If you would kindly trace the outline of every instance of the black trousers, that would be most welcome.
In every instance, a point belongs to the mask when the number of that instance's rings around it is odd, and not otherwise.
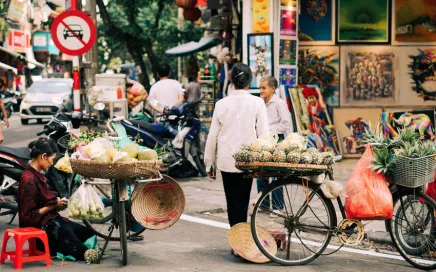
[[[227,204],[227,210],[229,223],[231,227],[239,223],[243,222],[247,222],[247,218],[250,196],[253,180],[252,178],[244,178],[242,173],[233,173],[225,172],[221,171]]]
[[[62,218],[58,216],[58,217],[52,220],[48,221],[46,225],[42,229],[46,230],[49,244],[50,254],[55,257],[57,252],[61,253],[65,256],[71,255],[78,260],[84,260],[84,254],[88,249],[83,243],[90,238],[95,235],[94,231],[89,228],[71,221],[66,221]],[[38,242],[37,247],[38,249]]]

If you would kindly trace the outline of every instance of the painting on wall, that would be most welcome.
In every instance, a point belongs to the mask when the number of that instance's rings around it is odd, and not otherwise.
[[[402,64],[400,68],[400,105],[423,106],[436,106],[436,47],[417,47],[402,47],[400,53],[400,63]]]
[[[297,23],[297,12],[294,10],[281,10],[280,13],[280,35],[283,36],[296,36],[296,31],[297,31],[296,27]]]
[[[261,78],[267,75],[274,75],[274,71],[273,62],[274,58],[273,53],[274,44],[273,43],[273,33],[265,33],[263,34],[247,34],[248,47],[247,51],[248,57],[248,64],[251,69],[253,73],[253,79],[250,85],[250,89],[258,89],[259,87]]]
[[[280,68],[279,74],[280,78],[280,83],[281,85],[290,86],[294,86],[296,85],[297,75],[296,77],[297,70],[294,68]]]
[[[309,147],[315,147],[322,151],[329,151],[334,152],[337,156],[337,158],[341,158],[341,154],[336,130],[327,111],[327,107],[321,92],[317,86],[313,85],[300,85],[295,88],[290,89],[292,107],[295,113],[298,132],[307,137]]]
[[[301,45],[335,45],[335,12],[336,12],[334,0],[317,0],[313,1],[309,0],[303,0],[300,2],[301,7],[299,17],[299,31],[298,36]]]
[[[338,24],[337,28],[338,42],[351,43],[389,43],[389,0],[338,0]]]
[[[340,136],[340,142],[342,146],[343,157],[360,157],[365,150],[363,141],[365,132],[374,129],[382,113],[382,108],[363,108],[359,109],[353,108],[336,108],[334,111],[334,124]]]
[[[296,8],[297,6],[297,0],[280,0],[281,6],[284,7],[291,7]]]
[[[404,128],[409,129],[413,129],[419,134],[421,139],[428,139],[435,140],[435,130],[434,126],[435,122],[435,111],[430,109],[428,110],[415,110],[411,111],[391,112],[383,112],[381,120],[383,132],[385,137],[393,138],[397,137],[399,130]]]
[[[332,106],[339,106],[339,100],[340,96],[339,89],[339,47],[335,46],[316,46],[312,47],[299,47],[299,52],[298,67],[299,71],[298,76],[298,84],[305,84],[318,85],[322,91],[327,105]]]
[[[297,55],[297,41],[295,40],[288,40],[280,39],[279,54],[279,65],[296,65]]]
[[[432,0],[393,0],[393,21],[392,32],[394,44],[415,44],[436,43],[436,3]]]
[[[341,106],[383,106],[396,105],[398,102],[397,86],[398,76],[397,62],[398,64],[398,48],[386,46],[373,46],[361,47],[343,46],[341,49],[341,75],[343,75],[341,81]]]
[[[263,33],[270,32],[270,7],[269,0],[254,0],[252,1],[253,5],[252,7],[253,13],[252,21],[253,23],[253,32],[256,33]]]

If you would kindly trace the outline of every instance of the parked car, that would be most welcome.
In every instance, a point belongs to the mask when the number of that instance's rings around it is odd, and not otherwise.
[[[65,107],[67,111],[72,111],[73,107],[73,79],[48,78],[50,79],[42,79],[33,83],[28,89],[20,107],[20,112],[21,122],[23,125],[28,124],[29,120],[34,119],[41,123],[43,119],[48,119],[53,115]]]

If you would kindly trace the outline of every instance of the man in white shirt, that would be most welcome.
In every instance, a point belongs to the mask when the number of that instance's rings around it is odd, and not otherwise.
[[[171,69],[168,64],[159,65],[157,73],[160,80],[153,85],[150,90],[150,93],[147,99],[151,107],[155,110],[160,113],[164,113],[165,108],[171,109],[175,105],[179,103],[184,101],[184,92],[181,84],[177,81],[169,78]]]

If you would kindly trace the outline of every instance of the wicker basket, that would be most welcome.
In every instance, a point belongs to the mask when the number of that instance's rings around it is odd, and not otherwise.
[[[160,230],[168,228],[178,221],[184,210],[185,206],[185,196],[183,190],[175,180],[170,177],[163,175],[163,180],[145,183],[139,183],[136,187],[131,197],[132,201],[131,211],[136,221],[146,228],[152,230]]]
[[[435,171],[436,167],[436,162],[435,155],[419,158],[410,158],[399,156],[396,163],[394,176],[394,180],[397,185],[414,188],[422,186],[434,180]]]
[[[228,234],[228,238],[230,245],[234,251],[244,259],[254,263],[265,263],[270,262],[270,259],[265,256],[258,248],[253,238],[251,230],[250,223],[240,223],[235,225],[229,230]],[[261,239],[265,245],[268,245],[267,250],[274,256],[277,252],[277,244],[273,236],[265,229],[261,227],[257,226],[258,233]]]
[[[123,180],[123,179],[146,178],[156,175],[160,168],[162,161],[141,161],[121,163],[112,163],[110,164],[98,162],[81,160],[74,159],[70,159],[71,164],[73,172],[78,174],[82,176],[95,178],[108,179],[118,179]]]
[[[293,172],[299,172],[304,173],[302,172],[317,173],[322,173],[328,170],[328,166],[324,165],[299,164],[284,163],[265,162],[236,162],[234,166],[240,170],[250,172],[267,171],[288,172],[286,173]]]

